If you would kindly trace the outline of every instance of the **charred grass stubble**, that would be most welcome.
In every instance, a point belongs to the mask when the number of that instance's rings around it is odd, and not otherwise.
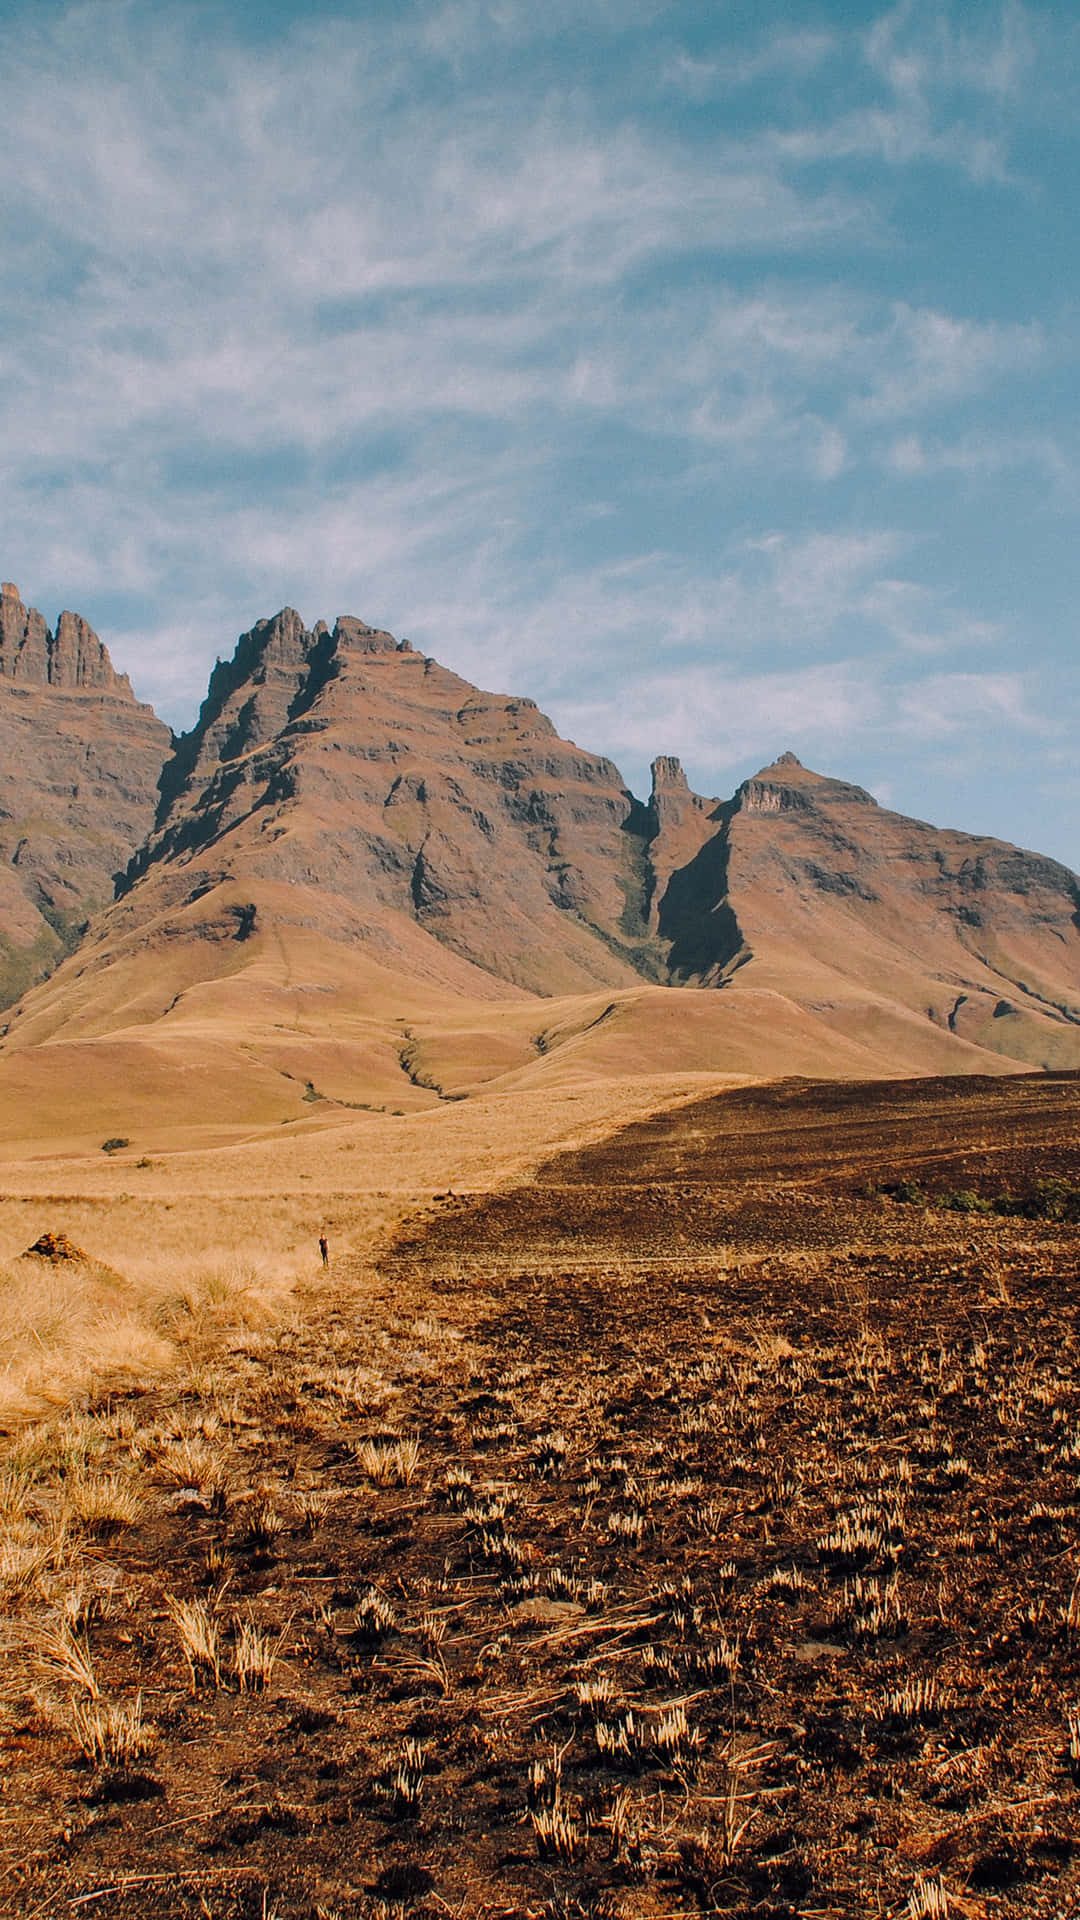
[[[1066,1223],[1041,1245],[1010,1221],[1000,1248],[873,1250],[869,1201],[864,1248],[771,1256],[525,1263],[484,1251],[484,1217],[462,1221],[461,1245],[400,1256],[383,1299],[360,1290],[173,1389],[122,1396],[26,1431],[11,1449],[0,1491],[0,1576],[9,1642],[6,1910],[60,1912],[109,1887],[125,1914],[665,1913],[1063,1916],[1077,1911],[1080,1786],[1080,1410],[1073,1315],[1076,1235]]]

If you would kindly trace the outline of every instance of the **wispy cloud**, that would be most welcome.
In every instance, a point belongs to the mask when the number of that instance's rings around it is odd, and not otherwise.
[[[192,716],[210,663],[242,625],[290,599],[310,618],[351,609],[395,627],[480,681],[535,692],[586,739],[639,753],[637,729],[669,719],[716,772],[773,727],[912,744],[917,718],[889,677],[934,659],[934,699],[1028,738],[1041,695],[1005,698],[1015,613],[976,576],[951,566],[949,530],[973,490],[1022,489],[1028,514],[1059,513],[1076,469],[1076,422],[1044,397],[1070,378],[1076,343],[1066,299],[1004,284],[1008,260],[952,273],[957,228],[932,252],[919,223],[947,222],[954,195],[1030,204],[1032,155],[1023,146],[1047,63],[1046,22],[1020,5],[971,14],[947,2],[884,7],[853,28],[848,8],[786,6],[771,30],[742,32],[680,0],[442,0],[326,11],[283,4],[280,26],[247,32],[243,9],[151,8],[145,0],[45,1],[0,28],[5,84],[5,282],[0,314],[6,569],[52,613],[61,597],[96,618],[138,686],[179,722]],[[974,660],[984,693],[963,703]]]
[[[929,675],[900,695],[899,708],[904,728],[924,739],[943,739],[956,735],[978,733],[987,721],[1005,722],[1010,730],[1022,729],[1037,735],[1047,735],[1054,730],[1046,717],[1031,710],[1025,677],[1018,673],[953,673]]]
[[[563,715],[578,739],[604,739],[609,752],[638,768],[661,751],[677,753],[700,782],[722,794],[730,789],[732,770],[749,759],[764,765],[785,749],[832,748],[862,736],[882,711],[881,692],[854,660],[760,674],[693,668],[675,683],[661,674],[639,682],[633,706],[614,719],[601,701],[584,702],[565,708]]]
[[[771,33],[751,47],[737,53],[726,51],[722,57],[708,58],[681,50],[667,58],[661,72],[662,84],[699,102],[721,94],[728,94],[780,77],[804,79],[818,72],[830,57],[838,53],[842,43],[839,34],[821,30],[795,29]]]
[[[974,25],[959,25],[954,14],[944,6],[902,0],[873,19],[856,39],[868,80],[877,84],[877,93],[844,112],[821,117],[817,123],[777,130],[778,145],[790,161],[801,164],[861,160],[896,168],[928,163],[964,174],[978,184],[1010,178],[1008,107],[1018,96],[1037,56],[1028,11],[1015,4],[981,12]]]
[[[866,397],[856,401],[856,409],[872,419],[910,416],[972,394],[1004,375],[1028,372],[1037,367],[1047,351],[1044,330],[1039,324],[1005,325],[980,323],[930,309],[913,309],[902,303],[894,310],[868,383]]]
[[[582,701],[555,708],[570,735],[602,748],[628,769],[639,790],[645,791],[648,764],[659,750],[679,755],[699,790],[725,797],[738,779],[789,749],[822,771],[841,771],[864,780],[883,802],[922,816],[933,811],[919,787],[940,788],[940,769],[932,758],[947,746],[953,771],[975,774],[992,738],[999,752],[1014,754],[1025,735],[1044,750],[1059,729],[1032,708],[1032,688],[1024,675],[979,672],[902,676],[887,662],[848,657],[786,671],[738,672],[730,663],[689,669],[675,681],[662,673],[637,681],[631,701],[616,714],[602,700]]]
[[[943,473],[990,480],[1017,468],[1033,468],[1055,484],[1060,490],[1075,494],[1077,473],[1075,460],[1052,432],[1028,433],[1021,430],[1006,432],[987,429],[965,431],[954,439],[917,432],[904,434],[882,449],[882,459],[895,474],[917,481]]]
[[[951,12],[937,4],[916,4],[914,0],[901,0],[877,16],[863,34],[864,55],[870,68],[878,73],[898,98],[924,99],[960,91],[1002,102],[1015,95],[1029,73],[1036,55],[1034,22],[1028,9],[1010,0],[998,8],[987,8],[976,14]]]

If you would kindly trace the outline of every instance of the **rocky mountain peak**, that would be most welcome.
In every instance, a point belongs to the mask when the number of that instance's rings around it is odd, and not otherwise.
[[[133,697],[127,675],[118,675],[113,668],[107,650],[89,625],[81,616],[66,610],[59,616],[49,661],[49,683],[57,687],[91,687]]]
[[[774,813],[811,810],[821,804],[852,803],[876,807],[877,803],[868,791],[851,783],[840,781],[807,767],[789,750],[741,784],[737,791],[736,801],[742,811],[752,813]]]
[[[260,655],[264,662],[288,666],[299,662],[305,657],[314,636],[309,634],[300,615],[294,608],[286,606],[276,614],[257,623],[244,638],[249,643],[246,652]]]
[[[51,636],[44,620],[37,610],[25,607],[14,583],[5,582],[0,593],[0,678],[41,685],[48,684],[49,649]]]
[[[695,805],[699,810],[705,803],[692,793],[684,770],[678,756],[662,755],[653,760],[651,768],[652,788],[648,805],[656,835],[677,826]]]
[[[310,631],[295,608],[287,607],[260,621],[239,637],[231,659],[216,661],[195,726],[176,742],[173,756],[163,769],[157,824],[162,824],[181,796],[200,783],[215,765],[236,761],[277,736],[305,701],[314,667],[323,682],[337,642],[322,620]]]
[[[116,674],[105,646],[83,618],[67,610],[60,614],[55,633],[51,632],[40,612],[23,604],[17,586],[5,581],[0,588],[0,678],[19,681],[26,685],[48,686],[63,690],[90,689],[106,692],[128,700],[134,699],[127,675]]]
[[[653,795],[670,790],[690,792],[686,775],[679,758],[671,755],[660,755],[653,760],[651,768]]]
[[[350,615],[308,630],[293,609],[286,609],[241,637],[231,661],[217,665],[199,719],[163,771],[155,831],[130,863],[122,888],[125,902],[171,886],[180,863],[187,885],[198,886],[195,864],[240,874],[252,902],[264,884],[275,888],[276,913],[339,932],[357,926],[387,954],[411,950],[422,932],[431,969],[471,967],[477,982],[503,981],[516,990],[551,992],[633,984],[651,937],[647,926],[649,817],[610,762],[562,740],[531,699],[482,691],[389,633]],[[680,769],[676,791],[693,804]]]
[[[371,627],[361,620],[352,616],[342,615],[336,619],[333,636],[335,646],[344,646],[365,653],[396,652],[412,653],[412,649],[408,641],[399,641],[389,632]]]

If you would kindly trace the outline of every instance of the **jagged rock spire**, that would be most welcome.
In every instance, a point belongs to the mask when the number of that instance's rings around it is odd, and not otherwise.
[[[62,689],[88,688],[133,698],[128,677],[114,672],[107,650],[86,621],[68,610],[60,613],[55,633],[51,632],[40,612],[23,604],[17,587],[9,581],[0,585],[0,678]]]

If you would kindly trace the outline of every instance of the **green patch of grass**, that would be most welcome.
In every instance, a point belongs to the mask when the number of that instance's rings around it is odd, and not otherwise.
[[[1034,1182],[1025,1193],[1004,1189],[990,1193],[981,1193],[971,1188],[947,1188],[935,1194],[930,1192],[916,1178],[882,1186],[878,1191],[896,1203],[936,1208],[941,1211],[1070,1224],[1080,1224],[1080,1185],[1056,1176]]]

